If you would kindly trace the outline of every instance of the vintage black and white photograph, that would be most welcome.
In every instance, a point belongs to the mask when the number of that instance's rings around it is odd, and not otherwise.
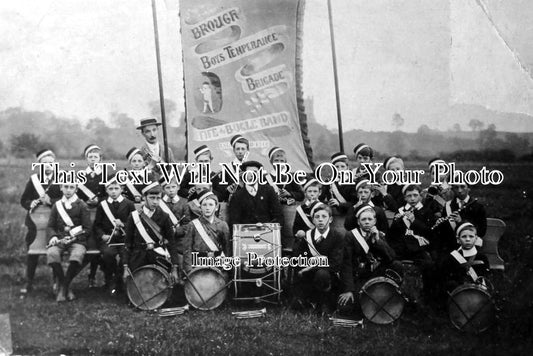
[[[533,1],[519,0],[20,0],[0,3],[0,355],[294,355],[307,354],[416,355],[439,354],[529,355],[533,350],[533,236]]]

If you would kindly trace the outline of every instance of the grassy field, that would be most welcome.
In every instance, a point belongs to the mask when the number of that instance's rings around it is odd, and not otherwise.
[[[35,293],[26,299],[19,299],[19,290],[23,285],[25,252],[24,239],[24,211],[19,204],[20,195],[30,172],[29,161],[1,161],[3,168],[0,172],[0,214],[3,218],[0,230],[0,313],[10,313],[14,352],[18,354],[133,354],[137,355],[158,354],[261,354],[269,355],[288,354],[458,354],[530,354],[533,349],[533,314],[531,304],[533,297],[533,275],[524,267],[533,261],[532,249],[528,240],[532,227],[533,177],[529,174],[533,165],[489,165],[504,172],[505,180],[499,187],[476,187],[472,193],[486,206],[489,216],[502,218],[509,226],[500,243],[500,253],[507,263],[506,271],[491,276],[496,288],[495,297],[500,311],[497,325],[482,335],[464,335],[452,327],[445,314],[420,307],[408,307],[399,321],[390,326],[379,326],[365,323],[363,328],[346,329],[333,326],[329,320],[310,311],[297,313],[284,306],[267,306],[268,312],[266,318],[250,320],[235,320],[230,312],[244,308],[228,303],[217,311],[207,312],[193,311],[181,316],[162,318],[153,313],[135,311],[121,298],[110,298],[100,289],[87,289],[87,268],[75,280],[74,289],[79,299],[73,302],[58,305],[54,300],[51,290],[50,272],[42,260],[37,272]],[[182,305],[181,297],[177,295],[173,300],[175,304]],[[482,164],[468,164],[469,168],[480,168]],[[409,168],[419,168],[420,164],[408,163]],[[254,305],[244,309],[256,309]]]

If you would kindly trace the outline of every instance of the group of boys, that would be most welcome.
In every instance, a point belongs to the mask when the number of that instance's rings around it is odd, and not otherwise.
[[[75,299],[69,285],[87,260],[85,253],[88,247],[101,249],[106,286],[113,295],[120,289],[124,278],[128,278],[136,268],[149,264],[159,264],[169,269],[172,279],[179,283],[192,269],[191,258],[193,251],[205,256],[231,255],[230,228],[233,224],[285,223],[281,205],[296,205],[296,213],[291,232],[297,238],[290,254],[312,258],[327,257],[329,267],[297,268],[293,286],[294,301],[302,306],[307,303],[327,309],[353,307],[356,294],[366,280],[391,270],[402,276],[402,260],[412,260],[422,268],[426,298],[437,300],[448,290],[466,281],[474,282],[488,270],[488,262],[475,250],[486,230],[486,218],[483,206],[470,196],[468,185],[448,185],[444,176],[442,184],[431,186],[423,192],[418,185],[372,185],[362,163],[372,163],[373,151],[367,144],[359,144],[353,149],[358,165],[354,172],[358,182],[352,185],[331,184],[323,186],[310,174],[302,186],[294,183],[278,185],[267,177],[268,184],[246,183],[241,179],[223,184],[219,173],[211,172],[211,184],[192,184],[193,176],[206,166],[201,165],[188,171],[179,186],[175,178],[167,182],[158,180],[157,163],[161,162],[162,147],[153,140],[157,133],[157,121],[148,118],[139,128],[147,140],[142,149],[132,148],[126,155],[131,171],[147,170],[153,183],[146,185],[128,182],[124,187],[112,178],[104,185],[99,183],[102,177],[95,163],[102,161],[101,148],[91,144],[83,151],[88,162],[86,183],[82,185],[64,184],[60,186],[52,184],[51,166],[46,166],[44,178],[35,173],[29,180],[20,202],[29,211],[26,223],[28,227],[27,244],[31,244],[35,236],[35,227],[30,217],[31,211],[44,204],[52,207],[47,230],[48,239],[47,260],[58,282],[56,301],[60,302]],[[240,165],[241,172],[256,171],[263,167],[259,162],[248,160],[249,141],[237,134],[230,141],[235,157],[233,165]],[[194,149],[196,163],[210,164],[213,157],[207,145]],[[28,256],[27,275],[27,291],[31,290],[38,256]],[[284,149],[274,146],[269,153],[270,163],[288,163]],[[343,153],[335,153],[330,161],[340,171],[348,170],[348,157]],[[402,158],[390,157],[384,161],[384,169],[399,170],[404,168]],[[37,153],[37,161],[51,165],[56,156],[50,149]],[[69,253],[69,265],[65,274],[61,265],[61,255],[66,249]],[[94,257],[89,278],[93,281],[99,261]],[[228,202],[229,214],[223,215],[219,202]],[[387,209],[395,214],[390,227],[385,213]],[[89,209],[95,209],[94,224],[91,221]],[[333,219],[345,222],[341,229]],[[430,170],[438,160],[431,160]]]

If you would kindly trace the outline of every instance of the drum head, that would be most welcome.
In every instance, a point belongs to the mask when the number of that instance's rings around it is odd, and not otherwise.
[[[169,274],[165,270],[158,266],[154,265],[141,266],[133,272],[133,278],[128,278],[126,284],[126,289],[127,295],[131,303],[136,307],[143,310],[151,310],[156,309],[162,306],[170,296],[172,291],[172,286],[170,282]]]
[[[468,284],[456,288],[450,295],[448,302],[448,310],[450,319],[453,325],[460,330],[475,333],[479,333],[485,331],[492,325],[495,320],[495,306],[489,293],[483,288],[474,284]]]
[[[227,292],[226,281],[223,275],[219,270],[211,268],[202,268],[191,271],[184,287],[185,296],[190,305],[201,310],[212,310],[220,306],[225,300]]]
[[[368,281],[362,288],[359,297],[361,309],[366,318],[370,321],[377,324],[388,324],[393,322],[399,318],[403,311],[405,300],[400,294],[398,285],[395,282],[388,278],[382,277],[378,277]]]

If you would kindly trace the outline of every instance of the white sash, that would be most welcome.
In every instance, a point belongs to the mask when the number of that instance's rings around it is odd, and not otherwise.
[[[467,263],[466,259],[456,250],[455,250],[450,253],[461,265]],[[478,278],[478,276],[474,269],[471,267],[470,267],[467,272],[467,273],[473,281],[476,281]]]
[[[93,200],[92,199],[97,196],[88,188],[84,185],[83,184],[79,184],[78,187],[89,199],[89,200]]]
[[[168,206],[163,200],[159,200],[159,205],[164,212],[168,214],[173,225],[175,226],[179,225],[179,221],[175,215]]]
[[[204,242],[212,252],[214,252],[219,251],[219,250],[216,245],[207,233],[204,228],[199,219],[193,219],[192,222],[198,232],[200,236]]]
[[[154,240],[150,237],[144,226],[141,221],[138,211],[133,211],[132,213],[132,217],[137,228],[141,236],[145,241],[148,244],[155,244]]]
[[[304,222],[308,227],[310,229],[312,229],[314,227],[313,223],[312,223],[304,212],[300,205],[296,209],[297,212]]]
[[[101,204],[104,211],[107,217],[114,227],[116,228],[115,218],[112,213],[106,200],[103,200]]]
[[[34,188],[40,197],[42,197],[46,194],[44,189],[40,183],[37,174],[33,174],[32,176],[31,174],[31,180],[33,184]]]
[[[59,214],[66,225],[70,227],[73,227],[74,225],[73,221],[67,213],[61,201],[62,200],[60,200],[56,202],[56,207],[58,211]]]
[[[141,194],[134,186],[129,179],[126,181],[126,185],[129,190],[133,195],[134,196],[142,196]]]
[[[313,230],[311,229],[306,232],[306,238],[309,248],[310,251],[314,258],[315,257],[320,257],[322,256],[318,251],[314,245],[313,239],[311,233]]]
[[[271,175],[267,173],[266,175],[266,179],[269,185],[273,188],[277,195],[278,194],[279,194],[280,189],[278,188],[276,184],[274,184],[273,180]]]
[[[451,205],[451,201],[447,201],[445,205],[445,210],[447,214],[447,216],[450,216],[452,214]],[[448,220],[449,223],[453,230],[457,229],[456,228],[456,222],[451,220]]]
[[[132,214],[133,219],[136,226],[143,239],[145,240],[146,244],[155,244],[154,240],[150,237],[144,226],[141,221],[138,211],[133,211]],[[170,255],[166,248],[158,247],[157,247],[153,249],[153,251],[162,256],[166,258],[167,260],[170,259]]]
[[[366,255],[367,252],[368,254],[369,249],[369,245],[368,244],[357,228],[351,230],[351,232],[357,241],[363,249]]]
[[[402,218],[402,219],[404,223],[407,228],[408,229],[409,229],[411,225],[411,221],[404,215]],[[399,209],[399,213],[402,214],[404,214],[407,210],[406,211],[405,207],[400,207]]]
[[[336,199],[342,204],[346,203],[346,201],[342,195],[340,193],[335,183],[332,183],[331,186],[331,190]]]

